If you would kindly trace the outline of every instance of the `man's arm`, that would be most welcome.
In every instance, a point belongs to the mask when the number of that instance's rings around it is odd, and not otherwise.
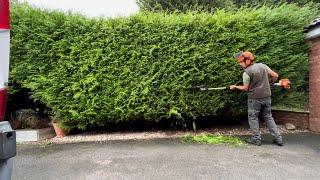
[[[239,85],[231,85],[230,88],[232,90],[238,89],[242,91],[248,91],[249,89],[249,84],[247,83],[245,83],[242,85],[237,86]]]
[[[271,78],[271,83],[275,83],[278,78],[279,77],[277,73],[272,70],[267,66],[267,70],[268,74]]]
[[[230,88],[232,90],[238,89],[242,91],[248,91],[249,89],[250,82],[251,80],[249,75],[245,72],[243,74],[243,85],[231,85]]]

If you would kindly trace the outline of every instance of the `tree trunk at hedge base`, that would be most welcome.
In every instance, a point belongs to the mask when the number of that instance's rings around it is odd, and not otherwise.
[[[52,123],[53,126],[56,134],[56,137],[61,138],[66,136],[67,134],[67,132],[60,127],[59,123]]]

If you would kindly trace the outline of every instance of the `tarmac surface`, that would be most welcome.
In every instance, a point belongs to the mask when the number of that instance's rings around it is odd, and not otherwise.
[[[281,147],[272,144],[272,138],[268,135],[263,135],[263,142],[262,146],[257,146],[249,145],[242,147],[233,147],[225,145],[211,145],[191,143],[184,143],[177,139],[126,140],[116,141],[94,142],[39,145],[18,145],[17,150],[17,155],[14,159],[12,178],[14,180],[28,179],[33,180],[74,180],[137,179],[230,179],[319,179],[320,175],[320,135],[309,133],[284,134],[285,145]]]

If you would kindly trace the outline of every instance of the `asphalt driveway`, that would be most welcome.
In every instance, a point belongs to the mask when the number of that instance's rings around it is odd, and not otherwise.
[[[12,177],[15,180],[27,179],[34,180],[42,180],[73,179],[77,180],[114,179],[205,179],[319,179],[320,175],[320,135],[307,133],[284,134],[285,146],[281,147],[271,144],[272,137],[268,136],[264,136],[264,141],[263,145],[259,147],[250,145],[243,147],[233,147],[221,145],[217,146],[189,143],[183,143],[176,139],[170,139],[154,140],[93,142],[69,144],[54,144],[46,146],[32,145],[19,145],[17,151],[17,155],[14,159],[14,167]]]

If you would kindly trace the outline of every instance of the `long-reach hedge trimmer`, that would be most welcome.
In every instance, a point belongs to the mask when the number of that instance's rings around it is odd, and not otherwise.
[[[218,90],[222,90],[229,89],[229,86],[215,87],[206,87],[205,85],[202,85],[198,86],[193,86],[188,89],[197,89],[201,91],[205,91]],[[280,79],[279,82],[273,84],[273,86],[277,86],[282,88],[285,89],[290,89],[291,87],[291,83],[289,79]],[[235,84],[237,85],[241,83],[239,82],[237,83]]]

